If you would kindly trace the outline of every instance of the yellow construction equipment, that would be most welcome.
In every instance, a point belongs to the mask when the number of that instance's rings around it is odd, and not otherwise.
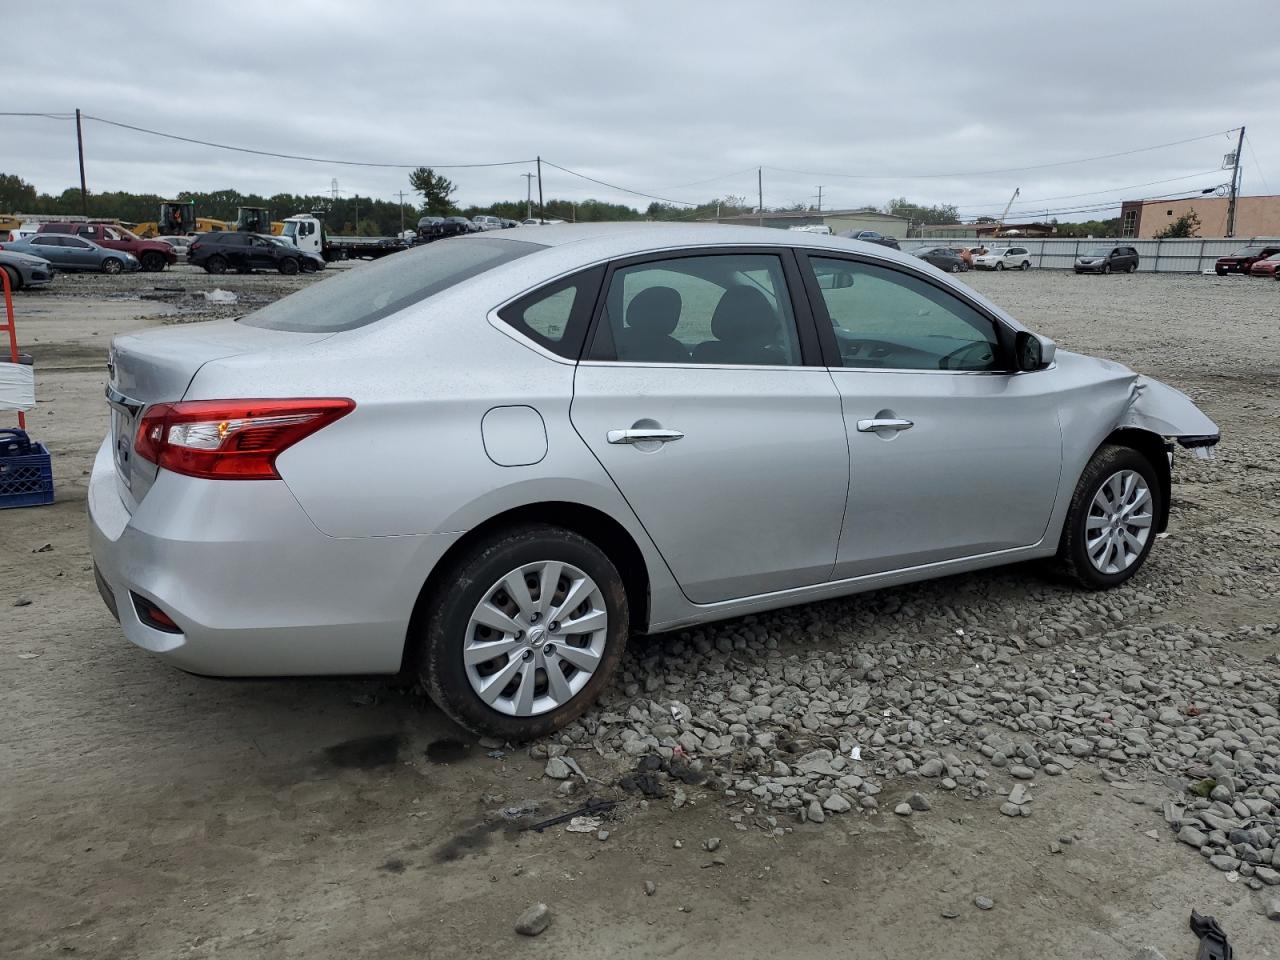
[[[233,228],[224,221],[211,218],[199,218],[195,216],[195,205],[193,201],[164,201],[160,204],[159,219],[155,221],[140,223],[132,228],[134,233],[142,238],[149,238],[231,230]]]

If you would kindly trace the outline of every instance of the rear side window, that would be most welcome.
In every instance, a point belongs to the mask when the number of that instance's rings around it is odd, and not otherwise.
[[[402,252],[348,271],[340,276],[318,281],[241,319],[244,324],[275,330],[302,332],[338,332],[368,325],[490,269],[543,249],[541,244],[502,239],[479,238],[473,239],[453,239]]]
[[[539,345],[565,358],[575,360],[580,356],[586,330],[603,275],[603,268],[594,268],[540,288],[503,308],[498,314],[504,322]]]

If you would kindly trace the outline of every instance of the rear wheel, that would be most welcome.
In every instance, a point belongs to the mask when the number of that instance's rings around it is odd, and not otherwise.
[[[16,292],[22,289],[22,278],[20,273],[12,268],[5,266],[1,268],[8,277],[11,291]]]
[[[216,254],[209,257],[205,264],[205,270],[211,274],[222,274],[226,272],[228,266],[228,262],[224,256]]]
[[[1059,547],[1058,561],[1065,573],[1079,584],[1090,589],[1103,589],[1118,586],[1133,576],[1144,562],[1155,540],[1157,519],[1162,515],[1162,494],[1154,468],[1147,458],[1132,448],[1107,444],[1101,447],[1084,470],[1073,494]]]
[[[587,539],[565,529],[539,524],[496,533],[474,545],[433,590],[423,638],[422,678],[435,703],[456,722],[469,730],[520,742],[550,734],[580,716],[607,686],[621,659],[629,631],[628,601],[621,577],[607,555]]]
[[[143,253],[140,258],[140,262],[142,270],[150,272],[158,272],[163,270],[166,264],[166,259],[163,254],[155,251],[148,251]]]
[[[101,265],[101,271],[106,274],[115,275],[121,273],[123,268],[123,261],[114,257],[109,257],[104,259]]]
[[[1131,263],[1128,268],[1128,272],[1131,274],[1136,273],[1138,267],[1138,263]]]
[[[1020,269],[1025,271],[1030,269],[1031,265],[1029,260],[1024,260],[1021,264]]]
[[[288,275],[296,275],[299,271],[299,264],[297,259],[291,257],[287,257],[279,262],[278,269],[281,274]]]

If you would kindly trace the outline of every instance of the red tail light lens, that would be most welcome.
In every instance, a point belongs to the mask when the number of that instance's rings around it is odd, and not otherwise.
[[[280,479],[274,461],[284,450],[355,409],[355,402],[347,398],[192,401],[151,406],[142,416],[134,443],[137,454],[165,469],[189,476],[212,479]]]

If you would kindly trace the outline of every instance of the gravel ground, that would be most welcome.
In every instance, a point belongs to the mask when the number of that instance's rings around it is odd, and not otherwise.
[[[525,748],[467,740],[416,694],[379,681],[221,682],[181,675],[128,646],[95,595],[84,540],[84,473],[106,422],[100,399],[105,338],[114,332],[233,313],[314,280],[268,276],[212,278],[184,267],[159,276],[59,278],[57,289],[19,299],[19,330],[37,359],[42,401],[33,428],[57,453],[58,505],[5,514],[0,522],[0,604],[11,628],[0,639],[7,721],[0,736],[0,835],[8,838],[0,886],[0,938],[7,955],[125,957],[458,955],[486,950],[644,957],[737,954],[932,956],[945,936],[950,957],[1127,957],[1148,946],[1172,957],[1193,955],[1189,910],[1218,915],[1241,956],[1280,956],[1280,820],[1280,518],[1276,506],[1280,400],[1280,283],[1195,276],[1080,277],[1056,272],[969,275],[971,283],[1064,347],[1114,358],[1188,391],[1225,431],[1216,462],[1176,456],[1172,525],[1137,579],[1116,592],[1082,594],[1029,565],[951,578],[634,641],[618,680],[597,708],[557,738]],[[538,834],[521,828],[592,798],[618,801],[613,810]],[[216,286],[238,293],[237,307],[210,307],[202,293]]]

